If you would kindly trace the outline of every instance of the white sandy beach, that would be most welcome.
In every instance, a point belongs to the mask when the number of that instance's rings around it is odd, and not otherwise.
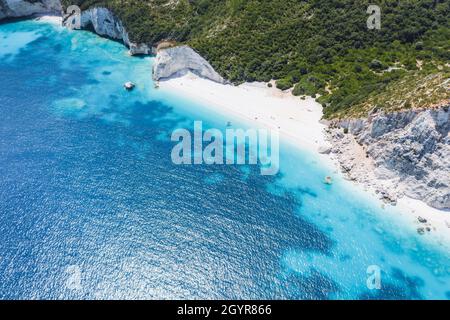
[[[239,86],[223,85],[198,77],[192,74],[188,74],[184,76],[160,82],[160,90],[169,90],[210,107],[220,114],[230,114],[236,117],[243,119],[256,126],[265,126],[272,129],[278,129],[282,138],[287,139],[298,148],[314,153],[327,165],[332,166],[335,172],[338,167],[337,162],[327,155],[320,154],[317,149],[328,144],[323,130],[327,127],[320,122],[322,115],[322,106],[309,97],[304,100],[293,96],[288,92],[282,92],[274,87],[270,88],[264,83],[247,83]],[[397,207],[401,212],[401,216],[413,229],[429,227],[432,231],[422,236],[434,241],[450,246],[450,213],[432,208],[420,201],[404,197],[397,202]],[[417,222],[419,216],[428,220],[425,224]],[[385,205],[380,199],[380,207]],[[361,190],[365,187],[360,185]]]
[[[301,99],[292,95],[288,92],[283,92],[273,87],[269,89],[265,83],[246,83],[239,86],[224,85],[200,78],[192,74],[160,82],[161,89],[168,89],[172,92],[176,92],[189,98],[203,103],[208,106],[214,107],[217,112],[225,114],[230,113],[255,125],[267,127],[271,129],[279,130],[281,136],[288,138],[297,146],[316,153],[319,147],[328,145],[322,130],[327,127],[319,122],[322,116],[322,107],[311,98]]]

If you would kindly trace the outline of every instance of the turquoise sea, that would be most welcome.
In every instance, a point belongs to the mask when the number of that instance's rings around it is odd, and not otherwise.
[[[337,176],[333,185],[324,185],[323,177],[336,174],[313,156],[282,142],[279,175],[262,177],[257,166],[173,165],[170,156],[174,143],[169,140],[173,128],[192,128],[194,120],[202,120],[207,127],[225,128],[230,120],[235,127],[246,127],[236,119],[225,118],[197,103],[170,92],[155,89],[151,79],[152,57],[130,57],[123,45],[83,31],[71,31],[43,22],[22,21],[0,24],[0,299],[134,299],[139,298],[182,299],[450,299],[450,252],[407,227],[396,216],[397,208],[382,209],[380,203],[359,191]],[[377,266],[381,272],[379,289],[368,289],[369,266]],[[123,91],[122,84],[131,80],[138,85],[133,92]]]

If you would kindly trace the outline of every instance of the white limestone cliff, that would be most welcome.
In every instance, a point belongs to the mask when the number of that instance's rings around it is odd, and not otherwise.
[[[159,80],[182,75],[190,71],[201,77],[220,83],[225,83],[224,79],[216,72],[208,62],[191,48],[187,46],[179,46],[158,51],[153,71],[153,75],[154,79]],[[94,7],[81,12],[81,29],[91,29],[99,35],[113,39],[122,41],[130,50],[130,54],[135,55],[142,54],[146,55],[156,53],[155,44],[137,43],[131,42],[129,35],[121,20],[109,9],[102,7]],[[34,14],[47,13],[56,13],[61,14],[63,9],[59,0],[46,0],[34,1],[12,0],[0,0],[0,18],[30,16]],[[63,18],[63,24],[67,26],[71,24],[71,14],[65,14]]]
[[[333,145],[332,152],[338,159],[343,169],[351,179],[368,185],[376,189],[381,197],[394,202],[398,198],[404,195],[414,199],[422,200],[434,208],[450,210],[450,111],[448,105],[438,109],[415,110],[385,114],[381,112],[371,115],[366,119],[341,120],[335,123],[336,129],[330,129],[329,136]],[[343,133],[342,127],[348,130],[348,134]]]
[[[122,41],[130,50],[130,54],[134,55],[145,54],[152,54],[152,47],[143,43],[135,43],[130,41],[128,33],[122,23],[120,19],[115,16],[109,9],[101,7],[96,7],[83,11],[81,14],[81,28],[86,29],[90,27],[99,35],[113,39]]]
[[[225,83],[225,81],[213,68],[207,61],[191,48],[188,46],[184,45],[175,47],[158,50],[153,69],[153,78],[156,80],[163,80],[184,75],[189,72],[191,72],[203,78],[211,80],[220,83]]]

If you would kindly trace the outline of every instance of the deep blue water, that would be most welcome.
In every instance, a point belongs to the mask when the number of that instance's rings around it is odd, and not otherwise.
[[[261,176],[256,166],[177,166],[171,163],[170,154],[173,144],[169,137],[174,128],[192,126],[193,120],[203,120],[206,126],[224,128],[229,120],[239,125],[236,119],[226,119],[172,93],[154,89],[151,80],[151,58],[131,58],[121,44],[100,38],[87,32],[73,32],[48,24],[31,21],[21,21],[0,26],[0,298],[128,298],[189,298],[364,299],[371,298],[394,299],[450,299],[450,255],[445,246],[432,243],[395,218],[396,208],[381,209],[380,204],[352,187],[337,176],[333,186],[323,184],[323,177],[333,173],[310,155],[283,144],[281,151],[281,172],[276,176]],[[381,290],[368,290],[366,269],[371,265],[377,265],[382,269]],[[130,79],[139,85],[132,93],[122,90],[122,84]],[[74,275],[79,275],[79,286],[71,286]]]

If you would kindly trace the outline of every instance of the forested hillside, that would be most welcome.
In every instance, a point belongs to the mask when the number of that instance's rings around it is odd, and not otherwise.
[[[83,9],[97,5],[106,6],[122,19],[133,41],[154,44],[161,40],[174,40],[189,44],[208,60],[219,73],[232,82],[277,80],[277,86],[282,89],[292,88],[295,95],[316,95],[325,108],[325,117],[359,115],[372,107],[393,109],[431,106],[450,99],[450,91],[447,80],[450,76],[450,0],[444,0],[211,0],[113,0],[107,1],[85,0],[64,0],[65,4],[79,4]],[[381,30],[368,30],[366,23],[369,15],[365,12],[370,4],[378,4],[382,9]],[[416,87],[410,87],[417,94],[406,97],[398,93],[397,105],[388,104],[389,97],[383,97],[383,93],[392,94],[397,85],[402,87],[417,84],[424,88],[420,93]]]

